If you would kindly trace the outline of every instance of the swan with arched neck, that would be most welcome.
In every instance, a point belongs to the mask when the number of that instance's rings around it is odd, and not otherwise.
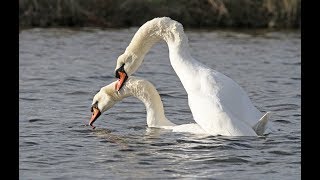
[[[253,105],[245,91],[234,81],[230,78],[223,74],[210,68],[204,64],[194,59],[189,52],[188,38],[184,32],[183,27],[180,23],[167,17],[161,17],[152,19],[141,26],[135,34],[130,43],[123,54],[118,57],[116,66],[115,75],[119,79],[115,87],[116,90],[120,90],[127,78],[137,70],[143,61],[144,57],[152,46],[160,40],[164,40],[168,44],[170,62],[174,70],[178,76],[188,95],[188,103],[194,119],[200,127],[204,129],[207,133],[217,133],[223,135],[237,136],[240,135],[253,136],[257,133],[251,128],[256,125],[259,120],[263,119],[266,124],[269,118],[269,113],[263,114]]]
[[[93,112],[89,124],[91,126],[94,128],[93,124],[100,115],[112,107],[118,102],[127,97],[132,96],[137,98],[144,103],[146,109],[147,115],[146,119],[148,127],[162,128],[166,129],[170,129],[176,132],[187,132],[199,134],[207,134],[198,124],[193,123],[181,125],[177,125],[168,120],[165,115],[162,101],[158,92],[152,83],[144,79],[132,76],[131,75],[123,86],[120,91],[115,91],[115,85],[119,82],[117,81],[113,82],[106,86],[102,87],[98,93],[93,98],[91,111]]]

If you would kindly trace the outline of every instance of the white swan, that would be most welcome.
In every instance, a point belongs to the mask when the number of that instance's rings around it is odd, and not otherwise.
[[[136,97],[144,103],[146,109],[147,115],[147,119],[146,117],[148,127],[162,128],[166,129],[170,129],[176,132],[188,132],[198,134],[207,134],[200,126],[194,123],[179,125],[173,123],[167,119],[164,113],[163,103],[162,102],[159,94],[155,87],[148,81],[138,77],[130,76],[120,91],[116,91],[114,87],[119,82],[117,81],[113,82],[106,86],[100,89],[100,90],[93,98],[91,111],[93,112],[89,124],[91,126],[94,128],[93,124],[98,117],[104,112],[111,108],[116,103],[127,97],[132,96]]]
[[[148,81],[144,79],[132,76],[131,75],[123,86],[120,91],[115,90],[115,86],[118,82],[116,81],[100,89],[100,90],[94,97],[92,103],[92,116],[88,124],[94,128],[93,124],[98,117],[104,112],[111,108],[116,103],[127,97],[132,96],[136,97],[143,102],[146,108],[147,116],[147,123],[148,127],[154,127],[159,128],[170,129],[174,132],[187,132],[197,134],[209,134],[198,125],[194,123],[179,125],[173,123],[167,119],[164,113],[163,103],[162,102],[159,94],[155,87]],[[209,133],[210,135],[213,133]]]
[[[209,134],[217,134],[229,136],[254,136],[265,131],[266,126],[255,126],[260,119],[260,122],[267,123],[269,116],[268,112],[264,115],[255,107],[254,107],[246,93],[238,84],[228,77],[223,74],[211,69],[205,65],[196,60],[190,55],[189,50],[188,39],[184,32],[183,27],[180,23],[167,17],[161,18],[156,18],[147,22],[141,26],[134,36],[131,42],[123,54],[118,57],[115,74],[119,79],[116,85],[116,90],[120,90],[129,75],[134,73],[141,64],[146,54],[153,45],[160,40],[164,40],[168,44],[170,61],[173,68],[183,85],[188,95],[188,102],[194,119],[197,123],[202,128]],[[257,129],[256,133],[253,128]],[[264,127],[261,129],[258,127]]]

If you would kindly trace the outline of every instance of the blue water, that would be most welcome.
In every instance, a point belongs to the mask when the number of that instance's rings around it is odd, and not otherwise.
[[[22,30],[19,35],[19,179],[141,179],[145,178],[158,179],[197,179],[201,178],[220,179],[301,179],[301,32],[293,31],[270,32],[266,31],[185,31],[188,37],[192,56],[208,66],[232,78],[247,92],[254,105],[262,112],[272,111],[271,122],[275,130],[272,134],[262,137],[239,137],[203,136],[184,133],[176,133],[166,130],[146,127],[146,114],[144,106],[140,101],[132,97],[125,99],[100,116],[95,123],[96,129],[83,125],[89,121],[91,114],[90,109],[93,96],[102,87],[115,80],[114,71],[117,57],[123,53],[137,29],[104,30],[84,28],[79,30],[63,29],[36,29]],[[167,45],[162,42],[154,46],[146,56],[143,64],[134,75],[142,77],[153,83],[161,95],[167,118],[177,124],[194,122],[188,105],[186,92],[170,65]]]

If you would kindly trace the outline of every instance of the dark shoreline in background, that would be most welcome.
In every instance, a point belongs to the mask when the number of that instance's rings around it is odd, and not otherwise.
[[[226,33],[230,32],[231,33],[237,32],[238,33],[246,34],[254,36],[264,35],[268,33],[279,32],[285,32],[290,33],[294,32],[301,33],[301,29],[299,28],[240,28],[236,27],[236,28],[232,27],[218,28],[200,28],[186,27],[188,28],[184,28],[185,32],[213,32],[217,32],[222,31]],[[97,27],[93,26],[81,27],[56,26],[53,26],[49,27],[25,27],[19,28],[19,32],[27,30],[45,29],[52,30],[56,29],[57,30],[62,30],[64,29],[70,31],[76,31],[74,32],[81,31],[86,31],[90,32],[102,30],[108,30],[113,31],[126,30],[133,29],[138,30],[139,26],[125,27],[118,27],[120,28],[114,27],[111,28],[107,27]]]
[[[19,0],[19,30],[37,27],[86,27],[109,28],[116,28],[139,27],[147,21],[156,17],[167,16],[182,23],[185,28],[192,29],[204,28],[205,29],[219,29],[228,28],[243,29],[254,28],[261,29],[265,28],[276,29],[300,29],[301,23],[301,0],[262,0],[258,1],[248,0],[180,0],[176,1],[168,0],[124,0],[122,1],[116,0],[54,0],[46,1],[40,0]]]

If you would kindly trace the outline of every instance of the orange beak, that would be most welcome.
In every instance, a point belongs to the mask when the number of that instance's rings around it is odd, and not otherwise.
[[[127,78],[127,74],[124,72],[118,71],[119,78],[117,84],[116,82],[116,87],[115,88],[118,92],[120,90],[123,85],[123,84],[126,80]]]
[[[101,114],[101,113],[98,108],[93,107],[92,110],[93,113],[92,114],[91,118],[89,122],[89,125],[94,129],[95,129],[95,125],[94,127],[93,124],[96,120]]]

